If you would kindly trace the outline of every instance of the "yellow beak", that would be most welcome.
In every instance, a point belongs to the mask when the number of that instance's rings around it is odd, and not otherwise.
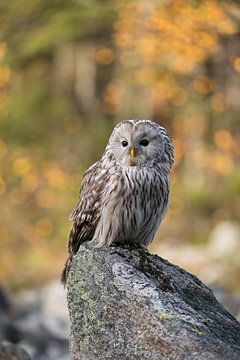
[[[130,151],[131,159],[134,160],[135,159],[135,155],[136,155],[134,147],[132,147]]]

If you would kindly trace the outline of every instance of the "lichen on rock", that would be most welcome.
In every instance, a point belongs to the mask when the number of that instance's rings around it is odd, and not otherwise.
[[[171,360],[186,359],[190,360],[223,359],[240,359],[240,324],[217,302],[210,289],[194,276],[180,268],[157,256],[149,254],[146,250],[115,247],[96,249],[89,249],[83,246],[74,258],[67,285],[68,293],[68,304],[71,322],[71,335],[70,344],[71,360],[127,359],[131,360],[144,359],[158,360],[162,359]]]

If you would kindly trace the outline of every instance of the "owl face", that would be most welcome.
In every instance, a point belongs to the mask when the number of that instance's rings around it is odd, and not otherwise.
[[[160,159],[164,150],[164,140],[160,131],[161,127],[153,122],[147,121],[142,121],[131,120],[127,121],[124,121],[118,125],[115,128],[110,139],[110,144],[112,152],[116,159],[125,166],[149,166]]]

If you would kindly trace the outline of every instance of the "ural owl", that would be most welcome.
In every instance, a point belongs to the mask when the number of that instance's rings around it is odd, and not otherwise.
[[[85,172],[81,186],[78,204],[70,215],[73,225],[69,236],[68,247],[69,256],[63,271],[62,280],[65,284],[70,267],[73,255],[76,254],[81,244],[88,241],[93,247],[109,246],[113,244],[127,244],[138,247],[146,247],[151,243],[163,217],[166,211],[169,199],[169,175],[173,162],[173,146],[165,129],[159,125],[149,120],[126,120],[121,122],[114,128],[105,151],[101,159],[93,165]]]

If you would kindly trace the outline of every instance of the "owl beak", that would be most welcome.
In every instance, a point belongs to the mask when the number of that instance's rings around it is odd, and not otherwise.
[[[136,149],[135,151],[134,147],[131,147],[130,153],[131,157],[131,158],[134,162],[136,154]]]
[[[132,166],[136,166],[137,164],[136,156],[137,154],[136,148],[135,148],[132,146],[130,150],[130,165]]]

